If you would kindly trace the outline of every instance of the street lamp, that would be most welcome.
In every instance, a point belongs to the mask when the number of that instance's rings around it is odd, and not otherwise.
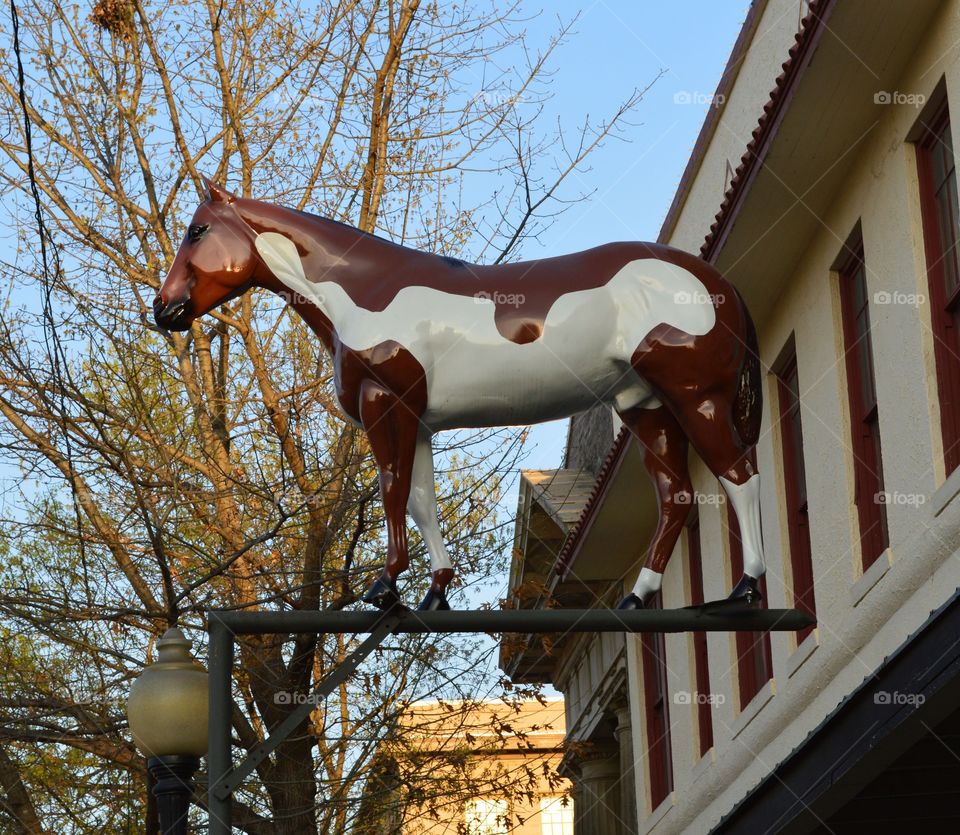
[[[147,767],[155,781],[153,792],[157,800],[162,835],[186,835],[189,806],[194,787],[191,779],[200,765],[200,758],[206,754],[208,742],[207,729],[208,673],[190,653],[192,642],[176,627],[167,630],[157,644],[157,662],[146,667],[132,686],[127,705],[128,720],[135,744],[148,759]]]

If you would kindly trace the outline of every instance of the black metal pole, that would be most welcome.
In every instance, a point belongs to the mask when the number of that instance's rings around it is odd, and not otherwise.
[[[231,819],[231,798],[229,792],[224,796],[218,791],[219,785],[231,773],[233,765],[231,755],[232,699],[232,672],[234,649],[234,634],[222,620],[219,612],[211,612],[208,616],[209,654],[208,660],[209,678],[209,748],[207,757],[208,771],[207,805],[209,820],[209,835],[230,835],[232,830]]]
[[[464,632],[513,633],[733,631],[796,631],[816,622],[806,614],[796,610],[750,608],[744,605],[720,603],[682,609],[662,610],[565,609],[543,610],[435,611],[420,612],[403,609],[399,612],[400,622],[394,631],[398,633],[441,633]],[[210,614],[234,634],[297,633],[370,633],[383,614],[375,611],[252,612],[222,611]],[[211,693],[216,687],[211,679]]]
[[[165,756],[149,758],[147,767],[154,779],[153,793],[155,797],[159,814],[161,835],[187,835],[189,807],[194,790],[193,776],[201,764],[199,758],[191,756]]]

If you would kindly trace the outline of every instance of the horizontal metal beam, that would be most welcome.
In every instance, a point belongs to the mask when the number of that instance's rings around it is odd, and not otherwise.
[[[210,641],[210,751],[208,755],[208,802],[210,835],[229,835],[231,831],[231,796],[236,787],[297,727],[324,697],[356,670],[361,661],[391,634],[472,632],[505,633],[738,631],[797,631],[815,622],[809,615],[795,610],[774,610],[751,608],[741,603],[719,603],[673,610],[632,610],[588,609],[451,611],[417,612],[398,606],[386,612],[373,611],[261,612],[218,610],[207,612]],[[302,704],[298,704],[268,738],[250,751],[238,768],[232,766],[230,724],[232,703],[231,688],[234,636],[244,634],[293,634],[297,633],[371,633],[341,666],[332,672]]]
[[[813,618],[799,610],[750,608],[742,604],[715,603],[703,606],[663,610],[658,609],[638,610],[590,609],[435,611],[423,612],[398,609],[399,623],[393,631],[397,633],[451,633],[464,632],[515,633],[731,631],[797,631],[815,623]],[[209,615],[235,634],[298,633],[369,633],[384,615],[380,611],[253,612],[247,611],[212,611]]]

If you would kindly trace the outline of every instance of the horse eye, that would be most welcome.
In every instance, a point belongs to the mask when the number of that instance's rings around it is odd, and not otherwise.
[[[205,224],[203,225],[192,225],[188,228],[187,237],[190,242],[197,242],[208,230],[209,226]]]

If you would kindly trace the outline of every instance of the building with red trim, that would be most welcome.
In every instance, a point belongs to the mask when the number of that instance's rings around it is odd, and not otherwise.
[[[953,832],[960,822],[960,225],[951,118],[960,119],[960,3],[953,0],[754,0],[660,233],[659,241],[698,253],[721,270],[743,295],[757,324],[764,377],[764,409],[758,460],[762,481],[762,527],[768,566],[765,597],[771,608],[802,608],[817,615],[818,626],[799,634],[723,634],[507,636],[500,665],[516,681],[550,683],[566,696],[566,770],[576,783],[576,833],[882,833],[912,823],[924,832]],[[572,419],[565,460],[559,470],[522,472],[510,593],[514,607],[615,606],[642,567],[658,512],[637,445],[605,406]],[[660,605],[673,608],[726,597],[741,571],[739,541],[717,481],[691,451],[695,508],[664,576]]]

